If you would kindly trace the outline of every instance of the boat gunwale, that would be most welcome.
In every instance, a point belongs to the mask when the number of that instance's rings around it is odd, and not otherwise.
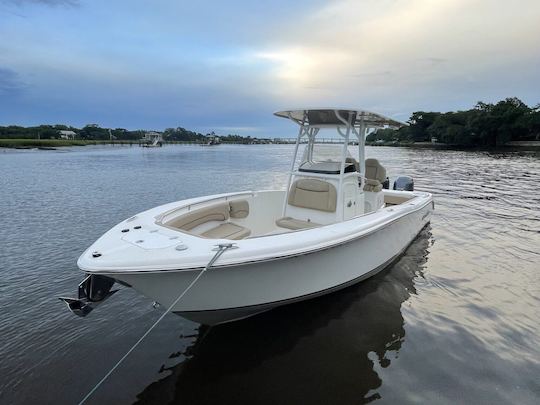
[[[307,249],[297,253],[278,256],[270,256],[255,260],[241,261],[212,266],[212,269],[222,269],[256,264],[280,260],[284,260],[302,256],[323,251],[341,246],[370,235],[393,224],[393,223],[406,216],[421,210],[430,204],[433,204],[433,197],[431,193],[426,192],[422,192],[425,196],[419,195],[408,201],[408,203],[417,198],[425,198],[426,202],[413,209],[409,209],[390,219],[377,226],[369,228],[344,240],[313,249]],[[78,262],[79,269],[86,273],[93,274],[108,275],[112,276],[121,274],[125,275],[142,274],[171,273],[197,271],[203,270],[204,266],[181,268],[143,269],[132,270],[119,268],[115,269],[105,269],[93,270],[81,267]],[[346,222],[364,217],[371,214],[366,214],[338,223],[325,225],[321,227],[299,230],[301,232],[307,232],[342,224]],[[269,237],[280,236],[278,235],[269,235]],[[384,207],[387,208],[393,208],[396,206]],[[217,239],[214,241],[221,241],[221,239]]]

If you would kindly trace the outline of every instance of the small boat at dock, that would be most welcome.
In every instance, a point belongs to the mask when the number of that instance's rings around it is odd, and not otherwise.
[[[379,272],[399,257],[431,219],[434,203],[431,193],[412,190],[410,181],[398,183],[400,190],[385,190],[386,170],[378,160],[365,157],[365,138],[368,131],[379,128],[398,127],[404,124],[382,115],[359,109],[317,108],[278,111],[274,114],[299,126],[285,189],[236,192],[192,198],[163,205],[137,214],[121,222],[103,235],[80,256],[77,265],[86,275],[80,286],[78,298],[63,298],[70,309],[83,317],[116,291],[111,289],[115,283],[131,287],[182,317],[204,324],[212,325],[238,320],[284,305],[328,294],[361,281]],[[338,146],[317,144],[318,135],[334,130],[341,142]],[[348,148],[357,148],[358,156],[354,158]],[[300,145],[306,148],[300,156]]]
[[[212,133],[212,134],[206,136],[205,142],[200,145],[202,146],[216,146],[221,144],[221,140],[220,137]]]
[[[162,147],[164,141],[161,133],[160,133],[152,131],[146,133],[144,137],[141,140],[140,146],[141,146],[145,148],[149,148]]]

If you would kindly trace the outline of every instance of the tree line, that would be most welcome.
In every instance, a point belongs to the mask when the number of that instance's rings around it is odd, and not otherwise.
[[[16,126],[0,126],[0,139],[56,139],[60,138],[62,130],[73,131],[76,139],[87,140],[104,140],[137,141],[143,138],[148,131],[144,130],[129,130],[121,128],[103,128],[96,124],[89,124],[82,128],[78,128],[65,125],[59,124],[57,125],[42,125],[30,127]],[[167,128],[162,133],[164,140],[169,141],[200,142],[204,142],[207,136],[217,136],[214,132],[204,135],[200,133],[188,130],[179,126],[178,128]],[[245,138],[238,135],[220,136],[223,141],[228,142],[247,143],[250,137]]]
[[[120,128],[112,129],[106,128],[102,128],[95,124],[90,124],[80,129],[75,127],[60,124],[56,125],[42,125],[29,127],[17,126],[13,125],[9,126],[0,126],[0,139],[56,139],[60,138],[60,130],[74,131],[76,139],[87,140],[110,140],[112,135],[113,139],[124,140],[137,140],[143,137],[146,131],[140,130],[131,131]]]
[[[400,143],[421,142],[434,142],[462,146],[501,146],[510,141],[523,141],[540,140],[540,105],[531,108],[517,98],[508,98],[494,104],[490,103],[478,102],[472,109],[447,113],[418,111],[413,113],[405,126],[397,130],[391,129],[383,129],[369,135],[366,140],[370,142]]]
[[[540,140],[540,105],[531,108],[517,98],[508,98],[494,104],[490,103],[478,102],[472,109],[447,113],[419,111],[413,113],[405,126],[399,129],[382,129],[368,135],[367,142],[396,143],[429,142],[435,141],[439,143],[469,147],[480,146],[500,146],[510,141],[521,141]],[[121,128],[112,129],[103,128],[96,124],[90,124],[80,129],[65,125],[42,125],[30,127],[14,126],[0,126],[0,139],[51,139],[60,138],[60,130],[74,131],[76,139],[87,140],[104,140],[137,141],[144,137],[146,130],[129,130]],[[213,132],[207,135],[180,127],[165,129],[162,134],[165,141],[193,142],[205,142],[207,136],[216,136]],[[256,138],[228,134],[219,138],[224,142],[251,144]]]

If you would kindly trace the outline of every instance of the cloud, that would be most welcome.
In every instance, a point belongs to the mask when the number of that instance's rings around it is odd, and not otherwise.
[[[363,72],[355,73],[351,74],[351,77],[359,77],[363,78],[364,77],[369,77],[373,78],[374,77],[387,77],[392,76],[393,72],[389,70],[383,70],[385,71],[371,72]]]
[[[26,87],[26,83],[22,82],[18,74],[14,71],[10,69],[0,67],[0,96],[14,96],[19,95]]]
[[[329,99],[360,103],[368,107],[386,100],[395,105],[396,111],[406,108],[412,110],[425,100],[432,98],[454,97],[453,90],[470,77],[488,79],[490,71],[527,71],[529,80],[532,72],[526,66],[533,66],[539,55],[535,41],[540,35],[540,27],[537,23],[540,13],[540,3],[530,0],[524,8],[506,4],[494,8],[489,0],[363,0],[336,0],[308,13],[294,25],[285,27],[267,44],[267,48],[254,53],[253,57],[266,57],[273,69],[269,70],[273,94],[283,94],[287,99],[294,97],[301,103],[318,103]],[[464,105],[482,95],[470,95],[477,89],[471,88],[467,97],[463,97]],[[520,86],[516,86],[516,94],[527,88],[526,79],[522,78]],[[397,92],[407,93],[401,103],[394,97]],[[490,84],[495,87],[500,84],[497,80]]]
[[[424,59],[433,65],[436,65],[447,62],[449,60],[445,58],[433,57],[429,57]]]

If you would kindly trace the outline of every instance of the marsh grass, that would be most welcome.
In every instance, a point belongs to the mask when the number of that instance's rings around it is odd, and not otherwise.
[[[132,144],[137,142],[131,141],[113,141],[115,142],[96,140],[74,140],[52,139],[0,139],[0,147],[12,148],[55,147],[79,146],[105,144]]]

